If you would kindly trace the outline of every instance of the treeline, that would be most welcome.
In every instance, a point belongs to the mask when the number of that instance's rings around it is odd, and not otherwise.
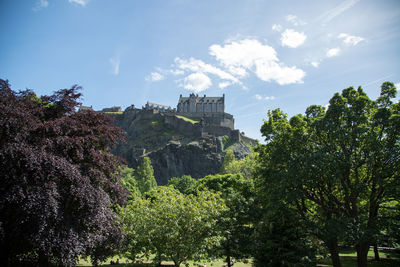
[[[0,80],[0,165],[1,187],[0,218],[1,266],[37,265],[42,266],[75,265],[79,256],[89,256],[94,266],[115,254],[124,255],[133,261],[141,261],[153,255],[156,265],[166,260],[174,262],[176,266],[191,260],[223,258],[229,267],[233,260],[246,260],[252,256],[254,266],[316,266],[317,255],[329,255],[334,266],[340,266],[339,247],[353,247],[357,252],[358,266],[367,266],[367,253],[370,246],[400,246],[400,104],[392,102],[396,95],[396,87],[390,82],[382,83],[380,96],[375,100],[369,99],[362,89],[347,88],[332,97],[327,108],[314,105],[307,108],[304,115],[296,115],[289,119],[285,113],[278,109],[268,112],[268,116],[261,128],[266,143],[254,148],[254,153],[243,159],[236,159],[232,151],[227,151],[220,173],[196,180],[189,176],[171,178],[167,186],[156,186],[150,159],[144,157],[140,166],[135,170],[126,167],[122,161],[110,153],[110,147],[123,138],[123,133],[111,124],[110,118],[103,114],[91,112],[82,113],[76,112],[79,102],[79,87],[57,91],[54,95],[38,97],[30,90],[19,92],[12,91],[7,81]]]

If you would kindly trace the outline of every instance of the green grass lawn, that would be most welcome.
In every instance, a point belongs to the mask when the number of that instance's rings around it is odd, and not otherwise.
[[[376,262],[374,259],[374,254],[371,249],[368,254],[368,260],[369,258],[368,266],[373,267],[387,267],[400,266],[400,254],[393,252],[381,251],[379,252],[381,260]],[[357,263],[356,252],[353,250],[345,250],[340,253],[341,262],[343,267],[356,267]],[[148,267],[153,266],[151,262],[140,264],[135,264],[129,263],[129,260],[122,257],[116,256],[109,259],[104,263],[100,266],[118,266],[109,264],[112,259],[115,263],[118,257],[120,263],[119,267]],[[204,263],[209,267],[211,266],[216,267],[221,267],[226,264],[220,260],[215,262],[204,261],[198,262],[190,262],[188,266],[194,267],[198,266],[202,267]],[[322,267],[328,267],[332,266],[330,258],[318,260],[317,266]],[[250,267],[252,266],[251,262],[245,263],[240,262],[236,262],[233,267]],[[91,266],[90,262],[80,259],[78,266]],[[173,266],[173,262],[163,262],[163,266]],[[387,258],[386,254],[390,254],[390,259]],[[182,263],[181,266],[185,266]]]
[[[374,253],[371,248],[368,253],[368,266],[375,267],[387,267],[400,266],[400,255],[399,253],[384,251],[379,251],[381,261],[374,261]],[[355,250],[345,250],[340,252],[340,256],[341,262],[343,267],[357,267],[357,258]],[[327,259],[322,259],[318,261],[318,266],[325,267],[332,266],[330,258],[325,258]],[[388,253],[390,255],[390,259],[386,258]]]
[[[142,264],[136,263],[130,263],[130,261],[124,257],[114,256],[115,257],[109,259],[105,262],[100,265],[102,266],[106,266],[135,267],[146,267],[153,266],[151,262],[146,262]],[[192,262],[192,261],[189,262],[189,266],[194,267],[202,267],[205,263],[208,267],[212,266],[213,267],[221,267],[227,264],[224,261],[223,263],[221,259],[213,262],[207,261]],[[80,259],[80,260],[77,266],[83,266],[87,267],[92,266],[90,262],[83,259]],[[236,262],[234,266],[237,267],[252,267],[251,263]],[[165,261],[161,263],[164,266],[172,266],[175,264],[171,261],[172,262],[165,262]],[[115,262],[118,258],[119,259],[120,265],[110,265],[111,260]],[[182,264],[181,264],[182,267],[186,265]]]

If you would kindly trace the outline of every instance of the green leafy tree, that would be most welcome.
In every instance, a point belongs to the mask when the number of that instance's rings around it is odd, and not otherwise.
[[[253,179],[253,174],[256,168],[257,161],[255,160],[256,156],[256,155],[255,151],[249,155],[243,158],[239,159],[235,159],[228,162],[224,167],[224,173],[227,174],[241,174],[244,178],[249,179]]]
[[[251,254],[251,248],[253,229],[254,188],[251,180],[245,179],[239,174],[229,174],[219,175],[210,175],[198,180],[197,186],[197,190],[202,190],[206,189],[215,192],[219,192],[227,205],[228,209],[223,212],[219,221],[218,226],[224,238],[224,239],[216,254],[226,256],[227,260],[227,265],[231,267],[231,258],[241,259]]]
[[[127,166],[122,166],[124,167],[120,167],[121,175],[121,185],[129,191],[130,193],[135,195],[140,194],[139,188],[138,187],[138,183],[135,178],[134,173],[134,169],[130,168]],[[133,196],[128,196],[128,198],[131,198]]]
[[[189,175],[184,175],[181,177],[174,177],[169,180],[167,185],[169,186],[173,186],[173,187],[181,192],[181,193],[186,194],[192,193],[196,185],[196,180]]]
[[[232,150],[227,150],[227,151],[224,158],[223,163],[220,169],[220,173],[222,174],[226,174],[229,173],[229,169],[227,167],[230,163],[236,160],[234,153]]]
[[[215,226],[221,212],[226,209],[223,200],[216,194],[206,191],[199,192],[197,195],[184,195],[177,190],[170,187],[159,187],[149,192],[149,198],[137,198],[128,205],[122,211],[123,225],[123,229],[128,241],[128,254],[132,260],[140,253],[147,255],[152,254],[156,255],[155,261],[159,264],[164,260],[172,260],[177,267],[186,260],[195,259],[199,259],[207,257],[207,252],[214,246],[218,244],[221,238],[215,230]]]
[[[309,235],[301,223],[301,219],[295,211],[279,201],[275,201],[266,208],[261,220],[257,224],[256,230],[254,236],[255,244],[253,253],[254,257],[254,267],[271,266],[289,266],[293,267],[308,266],[316,266],[316,260],[315,251],[309,241]]]
[[[136,179],[139,190],[142,194],[149,191],[153,188],[157,186],[157,183],[154,176],[154,171],[151,162],[150,158],[146,157],[144,157],[142,163],[139,165],[134,174],[135,179]]]
[[[338,251],[338,240],[341,235],[347,235],[356,248],[358,266],[366,266],[368,247],[376,242],[375,237],[379,231],[378,217],[382,204],[399,196],[392,190],[399,187],[400,149],[400,104],[391,101],[396,95],[396,89],[392,83],[384,82],[381,88],[381,96],[375,101],[369,99],[361,88],[355,89],[351,87],[343,90],[341,94],[337,93],[331,98],[329,109],[325,112],[325,108],[318,106],[311,106],[307,108],[305,116],[297,115],[288,120],[285,114],[279,110],[271,111],[261,130],[268,144],[259,146],[259,166],[256,180],[260,198],[266,203],[272,198],[282,199],[296,208],[309,227],[314,227],[315,234],[327,244],[334,266],[340,266]]]

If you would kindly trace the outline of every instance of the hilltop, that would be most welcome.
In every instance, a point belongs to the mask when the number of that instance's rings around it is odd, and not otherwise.
[[[233,129],[233,116],[227,113],[212,113],[201,116],[180,113],[173,110],[165,111],[147,108],[137,109],[132,105],[124,111],[110,112],[115,118],[115,124],[126,131],[126,143],[121,143],[114,149],[113,153],[127,160],[128,166],[135,168],[140,164],[141,158],[146,156],[151,159],[158,185],[165,185],[170,178],[185,175],[190,175],[195,178],[200,178],[210,174],[218,173],[227,149],[233,150],[237,158],[241,158],[251,153],[250,147],[256,145],[256,141],[246,137],[238,130]]]

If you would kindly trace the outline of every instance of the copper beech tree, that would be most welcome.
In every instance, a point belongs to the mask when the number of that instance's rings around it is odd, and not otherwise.
[[[1,181],[0,192],[0,234],[1,266],[30,265],[37,264],[41,266],[75,264],[78,256],[93,251],[104,239],[109,238],[109,233],[118,233],[113,205],[122,204],[125,198],[125,191],[118,181],[119,160],[109,152],[109,147],[119,141],[123,135],[123,131],[112,125],[106,115],[90,111],[84,113],[76,112],[81,94],[77,91],[81,88],[75,85],[70,89],[62,89],[49,96],[38,97],[30,90],[15,92],[11,90],[8,81],[0,80],[0,177]]]

